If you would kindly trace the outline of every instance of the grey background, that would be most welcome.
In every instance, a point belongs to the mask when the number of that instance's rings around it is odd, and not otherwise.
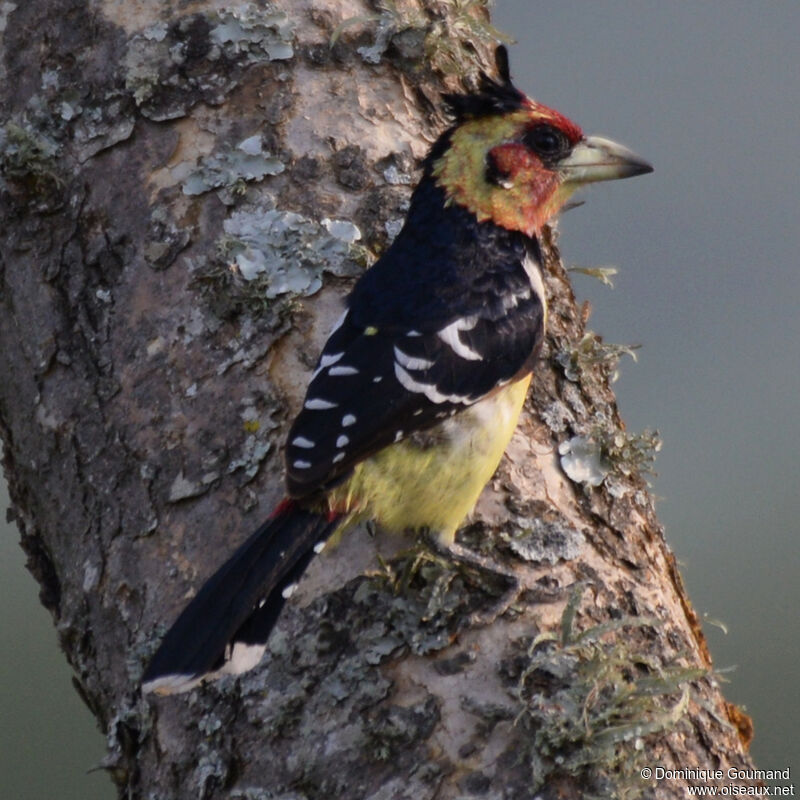
[[[747,2],[743,0],[632,2],[500,2],[493,21],[519,41],[512,51],[512,73],[521,88],[573,118],[586,130],[619,139],[655,164],[655,174],[596,187],[584,194],[587,205],[565,214],[560,224],[562,253],[568,264],[619,266],[613,292],[588,277],[575,276],[577,294],[593,303],[590,326],[608,341],[643,345],[638,363],[624,362],[615,389],[628,429],[658,428],[664,440],[654,484],[659,513],[698,612],[725,623],[728,633],[706,624],[716,669],[737,666],[728,678],[727,699],[746,706],[756,725],[752,752],[760,768],[800,767],[798,665],[800,661],[800,491],[797,462],[800,457],[800,264],[800,5],[796,2]]]
[[[559,228],[565,261],[583,266],[617,265],[614,291],[589,278],[575,276],[577,293],[593,305],[590,326],[608,341],[642,345],[638,364],[625,360],[616,390],[629,429],[657,428],[665,439],[654,482],[660,513],[697,611],[726,624],[728,635],[709,623],[707,630],[717,669],[737,665],[728,677],[727,698],[746,706],[757,725],[753,753],[760,768],[800,767],[797,728],[800,704],[796,683],[800,653],[800,558],[798,551],[800,424],[799,204],[800,135],[800,2],[729,0],[624,2],[497,0],[494,22],[519,41],[512,49],[512,71],[520,88],[571,117],[586,130],[620,139],[655,164],[655,174],[586,192],[587,205],[565,215]],[[70,673],[55,645],[56,635],[47,613],[38,605],[35,582],[25,571],[14,527],[0,534],[0,781],[4,795],[18,800],[111,798],[115,795],[103,773],[85,773],[103,757],[102,738],[70,684]]]

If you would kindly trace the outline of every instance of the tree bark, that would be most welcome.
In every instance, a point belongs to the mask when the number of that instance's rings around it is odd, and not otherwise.
[[[526,591],[513,609],[488,623],[504,582],[445,562],[409,539],[359,529],[315,562],[283,615],[259,668],[173,698],[141,698],[137,682],[162,633],[204,579],[262,519],[281,495],[281,445],[315,358],[351,281],[385,246],[403,218],[418,160],[444,123],[437,112],[439,91],[466,85],[489,63],[493,34],[482,5],[423,0],[382,6],[348,0],[242,5],[25,0],[1,5],[3,64],[0,195],[5,222],[0,267],[0,410],[6,473],[24,548],[80,690],[108,737],[107,767],[123,798],[372,798],[684,797],[688,779],[642,781],[641,768],[723,770],[711,783],[728,784],[727,769],[748,769],[749,719],[724,701],[711,669],[710,655],[642,478],[657,440],[625,432],[608,385],[619,352],[588,332],[550,231],[544,237],[550,329],[521,426],[460,540],[514,569]]]

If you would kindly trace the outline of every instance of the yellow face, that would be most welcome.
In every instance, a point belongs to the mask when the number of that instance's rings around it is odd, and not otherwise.
[[[487,115],[466,120],[454,129],[450,138],[450,146],[433,165],[433,176],[450,200],[470,210],[480,222],[490,220],[501,226],[533,236],[561,210],[575,190],[590,182],[620,178],[651,171],[651,167],[625,148],[609,140],[584,136],[580,128],[557,112],[527,99],[518,110],[498,115]]]

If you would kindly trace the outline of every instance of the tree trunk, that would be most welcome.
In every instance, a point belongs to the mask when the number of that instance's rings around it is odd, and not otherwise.
[[[353,277],[384,248],[403,218],[418,160],[441,127],[437,92],[467,84],[489,60],[493,34],[481,4],[423,0],[373,6],[356,0],[314,0],[224,8],[216,2],[120,4],[106,0],[20,0],[4,5],[0,202],[3,214],[0,413],[7,475],[23,545],[83,697],[109,737],[107,766],[123,797],[372,798],[684,797],[687,779],[642,781],[642,768],[723,770],[711,783],[729,784],[728,768],[745,769],[749,719],[722,699],[699,626],[642,480],[657,439],[625,432],[607,382],[620,353],[587,332],[550,232],[545,235],[550,328],[522,424],[460,541],[515,569],[526,590],[514,608],[486,625],[504,583],[443,561],[410,540],[359,529],[315,562],[283,615],[259,668],[176,697],[141,698],[138,680],[166,627],[215,567],[264,517],[281,494],[281,444],[315,358]]]

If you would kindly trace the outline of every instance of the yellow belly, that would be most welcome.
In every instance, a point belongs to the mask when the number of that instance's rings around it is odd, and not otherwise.
[[[348,481],[331,492],[328,499],[331,508],[352,508],[352,521],[374,519],[389,530],[427,529],[436,534],[443,544],[451,544],[458,528],[474,506],[482,490],[495,471],[515,429],[530,381],[527,376],[442,422],[441,426],[388,447],[359,464]]]

